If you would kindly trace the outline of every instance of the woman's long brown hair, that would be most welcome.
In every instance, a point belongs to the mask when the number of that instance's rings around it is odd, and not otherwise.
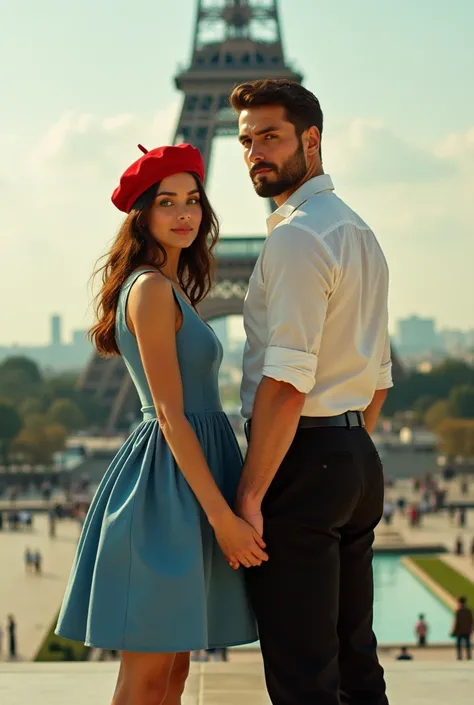
[[[95,299],[95,310],[97,321],[89,332],[89,338],[103,356],[120,355],[115,336],[116,311],[121,287],[132,272],[140,266],[147,265],[159,268],[166,264],[167,258],[166,251],[153,237],[148,228],[147,217],[159,187],[159,182],[145,192],[137,201],[123,223],[103,265],[95,270],[93,277],[101,274],[102,287]],[[202,210],[202,219],[198,235],[190,247],[182,250],[178,267],[178,279],[181,287],[194,307],[204,299],[211,289],[215,260],[213,253],[219,234],[219,226],[217,218],[206,195],[203,184],[194,173],[199,191]]]

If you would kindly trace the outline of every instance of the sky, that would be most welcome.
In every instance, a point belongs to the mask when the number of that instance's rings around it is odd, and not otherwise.
[[[123,170],[138,157],[137,143],[152,147],[171,142],[182,99],[173,82],[176,71],[189,63],[197,0],[40,0],[0,0],[0,345],[45,343],[49,336],[49,315],[61,313],[66,331],[87,327],[92,321],[90,277],[98,258],[106,252],[120,224],[121,216],[109,200]],[[414,314],[436,318],[440,327],[474,329],[474,52],[472,48],[473,0],[382,0],[279,0],[286,57],[304,74],[304,83],[319,97],[325,114],[323,141],[324,168],[333,178],[337,193],[372,226],[387,256],[391,272],[390,317],[393,331],[398,318]],[[222,221],[222,234],[265,234],[266,207],[253,192],[236,138],[220,138],[215,147],[208,180],[208,194]]]

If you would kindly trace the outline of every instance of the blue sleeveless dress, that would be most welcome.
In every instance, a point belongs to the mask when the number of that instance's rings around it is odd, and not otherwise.
[[[56,629],[58,635],[99,648],[140,652],[180,652],[245,644],[257,640],[255,622],[245,589],[243,569],[234,572],[227,563],[210,526],[195,496],[177,465],[160,428],[135,338],[126,325],[125,313],[127,298],[133,284],[145,270],[133,273],[123,285],[119,298],[116,320],[116,341],[142,402],[143,420],[118,452],[101,481],[85,521]],[[227,501],[232,506],[242,467],[240,450],[229,422],[221,407],[218,389],[218,373],[222,358],[222,347],[214,332],[179,294],[174,293],[184,319],[176,337],[178,358],[182,380],[185,413],[199,440],[211,471]]]

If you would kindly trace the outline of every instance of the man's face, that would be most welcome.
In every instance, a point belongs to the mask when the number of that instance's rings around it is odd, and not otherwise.
[[[240,113],[239,120],[239,139],[244,150],[244,156],[256,192],[259,196],[267,198],[276,197],[290,190],[301,183],[305,178],[307,170],[307,164],[303,139],[296,134],[295,126],[287,120],[285,109],[281,106],[265,106],[245,110]]]

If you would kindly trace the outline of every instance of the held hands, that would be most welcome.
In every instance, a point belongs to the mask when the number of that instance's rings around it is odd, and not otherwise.
[[[236,503],[235,512],[239,517],[243,519],[253,527],[260,536],[263,536],[263,518],[260,501],[251,499],[250,498],[240,497]]]
[[[260,537],[263,537],[263,518],[260,501],[248,498],[240,497],[237,501],[235,509],[235,514],[252,526]],[[239,563],[235,558],[231,557],[229,561],[230,566],[235,569],[239,569]]]
[[[268,560],[268,555],[264,550],[266,545],[261,536],[253,526],[247,521],[241,518],[231,511],[217,521],[213,522],[213,526],[217,541],[232,568],[237,570],[240,565],[248,568],[254,566],[260,566],[263,562]]]

